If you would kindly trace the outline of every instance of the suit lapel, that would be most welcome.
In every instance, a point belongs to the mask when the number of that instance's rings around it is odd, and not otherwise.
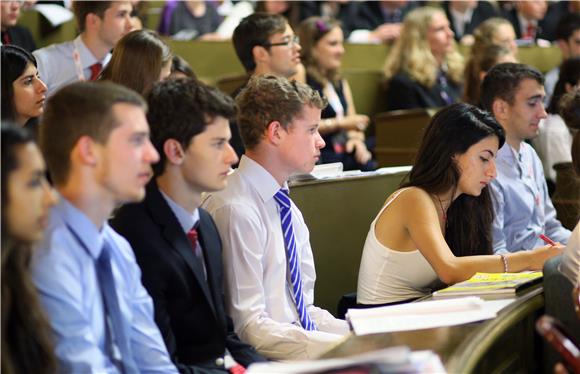
[[[205,262],[207,274],[207,278],[214,301],[220,300],[221,285],[217,280],[219,275],[217,274],[218,270],[221,266],[221,256],[216,238],[211,233],[214,231],[208,223],[206,218],[202,211],[200,211],[199,239],[204,253]]]
[[[153,220],[162,227],[162,235],[174,250],[178,252],[191,269],[213,312],[215,315],[215,309],[212,296],[204,276],[204,272],[202,263],[194,254],[188,238],[182,230],[180,225],[175,216],[156,185],[155,180],[148,185],[146,202]],[[209,269],[208,271],[208,280],[209,278]]]

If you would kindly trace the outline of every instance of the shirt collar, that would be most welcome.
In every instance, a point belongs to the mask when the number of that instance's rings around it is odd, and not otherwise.
[[[467,12],[462,13],[450,7],[449,10],[455,19],[464,23],[468,23],[471,20],[473,12],[473,9],[470,8],[465,11]]]
[[[183,231],[186,233],[191,230],[191,228],[197,225],[200,219],[199,212],[197,208],[191,213],[178,204],[160,189],[159,190],[163,197],[176,217]]]
[[[238,167],[239,172],[243,172],[246,179],[254,188],[260,196],[263,202],[269,201],[281,188],[276,180],[265,168],[255,161],[243,154]],[[288,189],[288,185],[286,181],[282,188],[289,190]]]
[[[104,241],[104,233],[106,230],[107,223],[103,221],[103,227],[100,232],[93,222],[89,218],[88,216],[63,197],[59,195],[59,201],[55,207],[53,208],[55,212],[59,212],[67,227],[87,251],[92,258],[98,259],[102,249]]]
[[[83,70],[84,69],[88,68],[99,61],[103,67],[108,63],[111,58],[111,53],[107,53],[105,57],[104,57],[102,61],[97,60],[88,47],[84,43],[80,35],[74,39],[73,43],[74,47],[78,50],[80,57]]]
[[[517,16],[518,16],[521,31],[525,32],[529,24],[533,25],[535,27],[539,26],[538,25],[538,21],[536,20],[529,20],[524,17],[518,12]]]

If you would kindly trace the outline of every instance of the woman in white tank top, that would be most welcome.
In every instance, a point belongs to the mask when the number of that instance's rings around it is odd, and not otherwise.
[[[477,272],[517,272],[525,270],[541,270],[546,259],[561,253],[561,246],[545,247],[534,250],[492,256],[491,229],[493,210],[488,185],[496,175],[495,156],[505,140],[502,128],[490,114],[468,104],[455,104],[443,109],[435,115],[427,128],[414,165],[403,187],[391,195],[371,225],[364,247],[358,279],[357,303],[371,305],[398,302],[428,295],[435,285],[451,284],[468,279]]]

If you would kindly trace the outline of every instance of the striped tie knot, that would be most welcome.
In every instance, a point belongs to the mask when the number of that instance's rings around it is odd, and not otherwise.
[[[290,275],[290,282],[292,286],[292,291],[300,322],[304,329],[311,331],[317,329],[315,323],[312,321],[306,308],[302,287],[301,272],[297,257],[296,245],[292,221],[291,208],[291,202],[288,190],[281,189],[273,196],[280,209],[280,214],[281,224],[287,255],[288,267]]]

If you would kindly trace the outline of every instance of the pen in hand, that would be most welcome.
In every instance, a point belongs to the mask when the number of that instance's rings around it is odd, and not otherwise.
[[[547,244],[552,245],[550,246],[555,246],[556,244],[556,242],[555,242],[551,239],[545,235],[544,234],[540,234],[539,237],[541,239]]]

